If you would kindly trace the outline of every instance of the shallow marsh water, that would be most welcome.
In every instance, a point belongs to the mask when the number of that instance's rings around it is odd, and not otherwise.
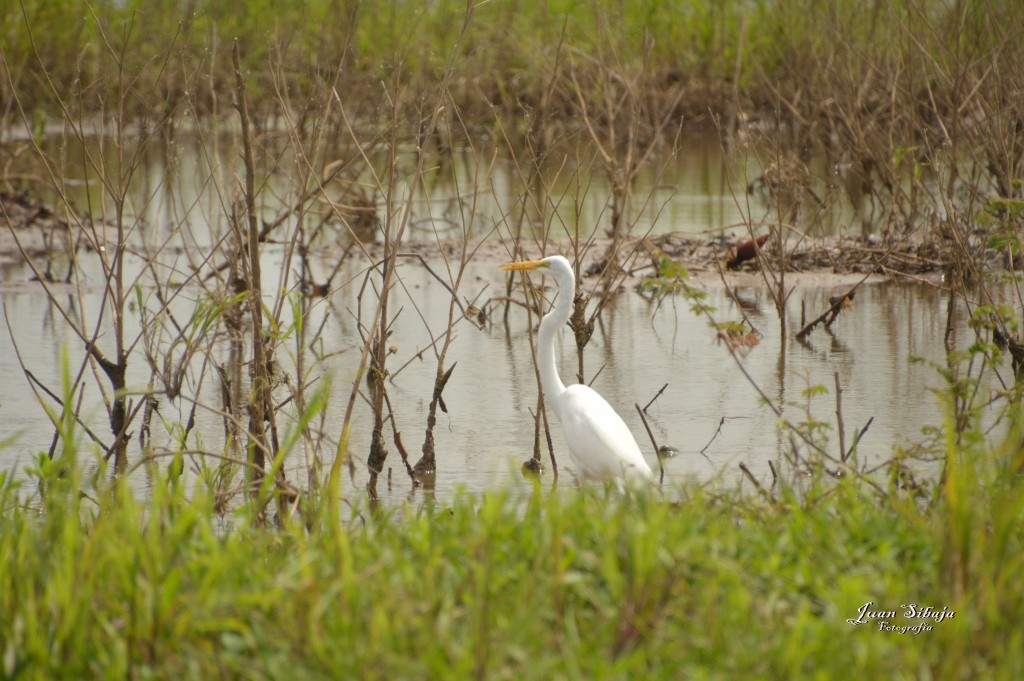
[[[737,482],[742,461],[761,479],[770,480],[769,459],[776,462],[790,443],[777,426],[778,419],[762,402],[704,318],[695,316],[682,298],[655,303],[629,290],[616,293],[585,353],[588,380],[601,370],[593,384],[619,411],[648,455],[652,450],[633,404],[646,404],[666,382],[668,386],[647,412],[657,442],[677,448],[680,454],[666,461],[666,483],[720,478]],[[843,313],[829,332],[817,331],[804,343],[781,339],[775,311],[764,288],[737,289],[737,294],[754,305],[750,320],[765,337],[741,360],[753,380],[775,404],[786,403],[785,418],[801,422],[806,388],[819,384],[829,388],[829,395],[814,397],[810,407],[817,418],[835,424],[834,372],[840,376],[848,446],[855,431],[874,418],[858,449],[862,462],[878,462],[891,454],[893,445],[918,436],[922,426],[939,423],[941,415],[936,397],[928,389],[942,384],[934,367],[909,361],[913,355],[941,364],[947,301],[931,286],[886,283],[862,286],[853,308]],[[499,322],[482,329],[463,319],[448,359],[459,363],[444,394],[449,413],[440,414],[435,432],[438,468],[436,496],[449,497],[460,485],[473,492],[521,482],[519,467],[531,454],[536,391],[525,312],[514,308],[507,328]],[[70,334],[61,332],[62,321],[36,291],[3,292],[2,297],[23,361],[46,386],[59,387],[61,354],[80,352]],[[40,406],[32,398],[13,352],[5,351],[0,362],[0,401],[6,437],[18,438],[0,451],[0,469],[18,468],[49,446],[52,430]],[[314,372],[333,381],[324,430],[336,442],[359,351],[349,294],[343,290],[314,308],[312,325],[329,312],[323,331],[324,348],[341,351]],[[389,386],[399,429],[412,458],[418,458],[436,366],[429,351],[403,369]],[[437,330],[447,315],[448,292],[421,267],[410,263],[399,270],[405,288],[415,295],[424,316]],[[397,350],[392,372],[426,346],[426,329],[417,315],[403,312],[394,326]],[[370,412],[359,400],[354,421],[355,479],[347,482],[348,494],[360,494],[366,475]],[[380,490],[384,499],[406,497],[411,486],[393,446]],[[197,436],[213,452],[223,445],[223,425],[214,411],[199,410]],[[826,309],[831,288],[798,288],[789,306],[796,320],[801,302],[810,312]],[[471,266],[466,295],[499,288],[499,273],[489,265]],[[567,329],[562,335],[560,356],[563,379],[571,383],[576,364],[573,338]],[[84,413],[95,432],[107,433],[106,418],[91,386]],[[185,422],[191,404],[161,399],[160,417],[170,424]],[[573,480],[562,432],[553,420],[553,442],[565,484]],[[721,320],[738,317],[722,288],[710,288],[708,300]],[[286,464],[288,479],[303,484],[306,469],[303,454],[297,450]],[[131,364],[129,386],[144,389],[149,375],[142,361]],[[199,398],[215,408],[219,403],[218,388],[208,376]],[[278,352],[284,370],[291,370],[287,352]]]
[[[947,300],[933,285],[873,283],[859,289],[854,307],[842,314],[829,332],[816,330],[804,344],[795,340],[802,305],[809,317],[819,315],[839,288],[793,276],[788,339],[781,338],[777,316],[766,289],[755,285],[737,287],[750,321],[764,337],[741,360],[753,380],[773,403],[785,405],[785,418],[801,422],[806,388],[822,384],[830,394],[813,398],[810,408],[818,419],[835,424],[834,372],[841,378],[847,446],[857,431],[874,418],[858,449],[861,462],[880,462],[898,444],[941,420],[937,399],[928,389],[941,383],[935,369],[910,357],[943,363]],[[668,486],[687,480],[740,482],[739,462],[765,482],[772,476],[768,465],[789,447],[788,439],[704,317],[695,316],[681,297],[655,302],[632,291],[635,279],[609,303],[585,354],[587,379],[602,393],[624,418],[654,467],[657,463],[633,403],[645,404],[667,383],[647,414],[657,441],[680,451],[665,463]],[[518,469],[532,452],[536,391],[525,311],[514,306],[507,327],[496,313],[483,329],[462,319],[447,363],[459,362],[444,394],[448,414],[439,413],[435,432],[438,470],[435,496],[447,499],[461,486],[473,493],[502,485],[526,485]],[[684,148],[667,174],[642,177],[635,195],[648,198],[638,230],[741,233],[735,226],[764,205],[735,193],[758,167],[749,159],[724,158],[716,142],[695,142]],[[450,293],[414,259],[401,260],[392,309],[405,308],[394,325],[392,373],[423,350],[388,384],[397,426],[413,462],[419,457],[436,367],[428,340],[445,328]],[[166,278],[184,277],[188,247],[209,245],[215,238],[205,219],[219,210],[213,183],[202,180],[221,170],[203,170],[201,149],[179,144],[170,163],[167,150],[141,165],[143,183],[133,208],[141,218],[139,240],[158,245],[176,228],[186,245],[159,255]],[[77,367],[83,350],[73,334],[23,266],[6,265],[0,295],[22,363],[44,384],[57,391],[63,352]],[[322,328],[322,351],[336,354],[314,369],[313,377],[332,381],[325,421],[327,464],[337,441],[361,346],[354,310],[365,261],[357,256],[347,261],[335,278],[336,291],[315,304],[306,328]],[[41,405],[35,401],[8,336],[0,354],[0,418],[3,424],[0,470],[21,469],[49,446],[54,433]],[[501,237],[512,233],[508,218],[522,199],[510,164],[498,165],[486,184],[474,187],[486,197],[473,216],[481,225],[470,232],[478,239],[497,223]],[[224,446],[220,391],[212,370],[201,379],[201,354],[191,367],[187,384],[201,404],[191,446],[217,452]],[[457,224],[465,217],[470,182],[450,183],[434,181],[418,210],[429,224]],[[346,495],[364,495],[371,416],[364,400],[358,400],[353,423],[354,478],[346,477]],[[505,292],[494,258],[478,258],[470,264],[459,297],[479,303]],[[384,500],[405,499],[412,490],[387,428],[390,455],[378,489]],[[156,444],[173,442],[173,428],[187,421],[190,402],[161,400],[153,436]],[[606,221],[607,188],[597,173],[589,176],[579,224],[596,225]],[[83,257],[81,305],[85,320],[94,320],[101,310],[100,273]],[[110,428],[94,381],[87,379],[83,415],[90,428],[107,438]],[[283,269],[298,270],[297,259],[285,263],[285,248],[269,244],[263,254],[268,301]],[[739,320],[740,314],[718,283],[705,284],[718,321]],[[563,484],[573,484],[572,468],[559,425],[552,419],[552,437]],[[567,330],[561,336],[561,374],[572,383],[577,361],[572,337]],[[128,388],[144,391],[151,377],[140,353],[129,361]],[[307,472],[305,455],[297,448],[286,463],[287,479],[303,486]],[[186,319],[202,292],[186,287],[171,308]],[[321,278],[334,266],[339,250],[335,247],[320,251],[311,263]],[[294,374],[294,342],[289,341],[276,355],[283,371]],[[954,310],[958,335],[969,343],[963,310]],[[551,186],[570,192],[571,176],[555,174]],[[412,241],[433,240],[434,230],[410,231]],[[139,310],[131,307],[129,338],[138,332]],[[227,350],[215,345],[213,357],[223,363]],[[70,302],[80,294],[55,287]],[[549,235],[564,244],[565,228]]]

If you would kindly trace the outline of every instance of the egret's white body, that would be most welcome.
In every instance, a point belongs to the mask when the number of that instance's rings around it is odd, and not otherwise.
[[[530,270],[543,269],[556,281],[558,292],[552,310],[542,320],[538,335],[538,360],[543,393],[547,404],[551,405],[565,432],[571,456],[581,476],[588,479],[633,483],[653,481],[654,477],[631,432],[622,419],[600,394],[588,386],[577,384],[566,387],[558,375],[555,356],[555,336],[557,331],[568,322],[571,315],[575,286],[573,270],[568,260],[561,256],[552,256],[540,260],[511,263],[501,268],[508,270]]]

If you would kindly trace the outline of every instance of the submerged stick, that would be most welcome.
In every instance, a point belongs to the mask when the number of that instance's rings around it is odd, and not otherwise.
[[[837,370],[834,374],[834,378],[836,390],[836,410],[840,452],[840,457],[842,461],[847,461],[847,451],[845,447],[845,431],[842,412],[842,406],[841,399],[842,391],[839,373]]]
[[[744,474],[752,483],[760,494],[767,500],[773,503],[777,503],[775,499],[761,484],[747,467],[744,463],[740,462],[739,467]]]
[[[651,441],[655,451],[659,466],[659,470],[660,474],[659,479],[659,486],[663,484],[664,476],[664,468],[662,458],[659,447],[645,417],[644,412],[637,402],[634,405],[641,419]]]
[[[670,384],[666,383],[661,388],[649,402],[644,406],[642,412],[646,413],[649,407],[656,401],[669,385]]]
[[[802,340],[808,335],[820,324],[824,322],[826,327],[829,327],[838,315],[840,311],[849,305],[849,302],[853,300],[856,289],[871,275],[867,275],[843,295],[835,296],[830,299],[830,306],[825,312],[802,328],[796,336],[798,340]]]
[[[721,432],[725,421],[727,417],[720,417],[720,421],[716,430],[709,441],[700,451],[701,454],[707,458],[706,451],[714,441]]]
[[[866,433],[873,421],[874,417],[872,415],[868,420],[863,427],[856,435],[850,449],[850,456],[855,451],[863,435]]]

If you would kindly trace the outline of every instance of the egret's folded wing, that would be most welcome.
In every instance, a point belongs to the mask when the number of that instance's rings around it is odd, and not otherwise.
[[[630,477],[636,474],[650,478],[652,474],[631,432],[622,419],[608,403],[595,391],[585,385],[572,385],[563,394],[564,402],[561,415],[562,422],[573,458],[584,476],[604,479],[623,476]]]

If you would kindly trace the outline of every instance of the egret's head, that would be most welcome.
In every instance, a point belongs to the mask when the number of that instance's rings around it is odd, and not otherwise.
[[[512,271],[531,271],[541,269],[552,269],[556,271],[563,269],[571,272],[571,267],[568,261],[563,257],[557,255],[538,260],[522,261],[509,263],[500,267],[501,270]]]

